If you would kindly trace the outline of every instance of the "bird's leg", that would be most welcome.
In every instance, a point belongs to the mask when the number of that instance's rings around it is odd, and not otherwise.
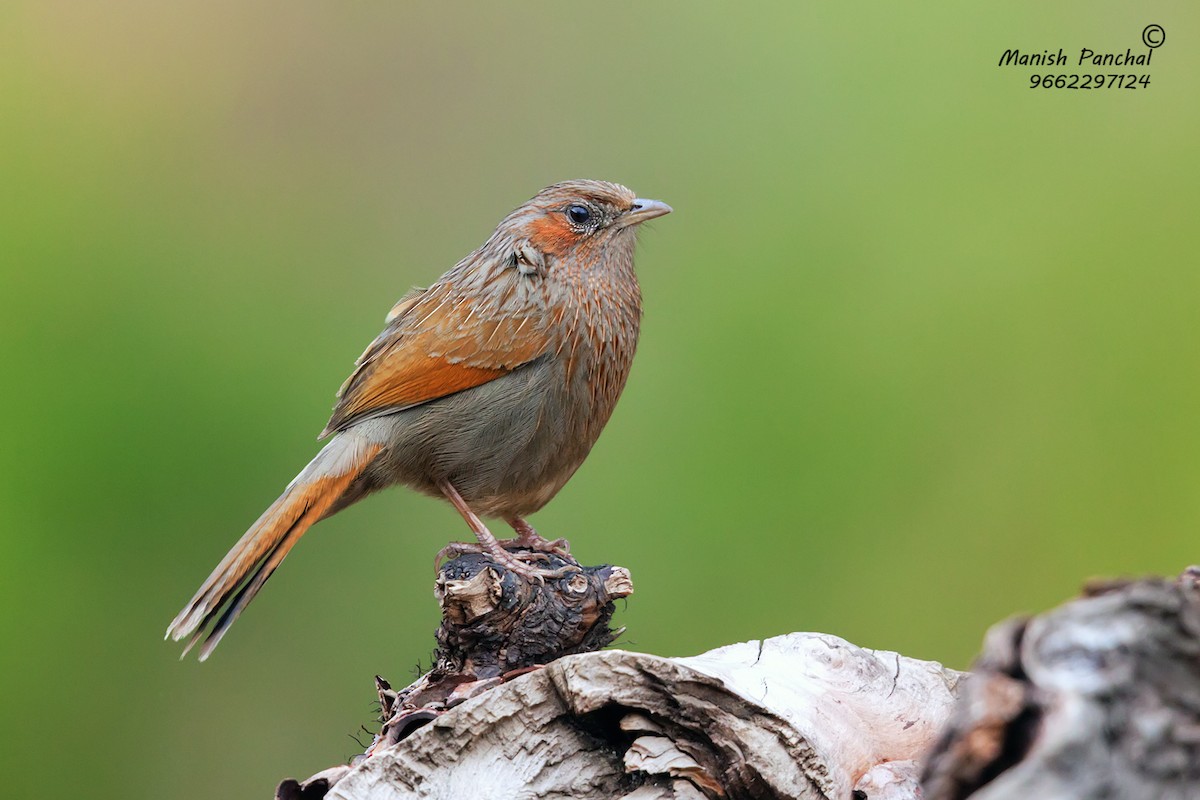
[[[558,538],[554,540],[548,540],[538,534],[531,524],[522,517],[515,516],[508,519],[508,523],[518,535],[515,539],[507,540],[506,543],[540,552],[553,553],[566,556],[570,554],[570,542],[564,538]]]
[[[543,579],[547,577],[560,577],[569,572],[576,571],[574,567],[551,570],[532,566],[524,562],[521,554],[513,554],[505,550],[476,514],[470,508],[452,484],[447,480],[442,480],[437,484],[441,491],[462,516],[478,540],[478,546],[464,543],[452,543],[438,553],[435,564],[439,564],[443,559],[466,553],[487,553],[507,569],[530,578]],[[531,560],[545,558],[541,553],[530,553]]]

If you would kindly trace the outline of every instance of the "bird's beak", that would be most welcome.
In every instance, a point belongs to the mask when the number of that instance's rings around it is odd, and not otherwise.
[[[657,200],[643,199],[639,198],[634,200],[630,210],[620,217],[619,224],[623,227],[639,224],[648,220],[671,213],[673,209],[667,204]]]

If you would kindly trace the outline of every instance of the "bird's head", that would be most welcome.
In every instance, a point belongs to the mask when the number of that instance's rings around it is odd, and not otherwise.
[[[532,272],[544,270],[552,263],[569,260],[584,268],[608,256],[621,255],[631,257],[635,238],[634,232],[640,223],[672,212],[671,207],[660,201],[639,198],[629,189],[619,184],[592,180],[575,180],[554,184],[544,189],[504,219],[496,232],[513,243],[518,269],[523,266]]]

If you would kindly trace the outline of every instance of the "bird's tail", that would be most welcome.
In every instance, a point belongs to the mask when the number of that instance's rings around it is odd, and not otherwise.
[[[342,433],[329,442],[233,547],[167,629],[167,636],[177,641],[189,636],[184,655],[203,637],[198,659],[205,660],[228,629],[261,588],[304,532],[325,515],[383,448],[351,431]]]

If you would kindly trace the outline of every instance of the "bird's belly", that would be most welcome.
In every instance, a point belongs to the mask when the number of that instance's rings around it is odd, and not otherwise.
[[[486,516],[526,515],[540,508],[557,493],[586,457],[603,423],[594,426],[594,412],[586,393],[570,391],[561,361],[548,356],[485,384],[371,422],[382,427],[387,443],[385,452],[373,467],[377,484],[400,482],[429,494],[441,495],[436,483],[447,479],[477,513]]]

